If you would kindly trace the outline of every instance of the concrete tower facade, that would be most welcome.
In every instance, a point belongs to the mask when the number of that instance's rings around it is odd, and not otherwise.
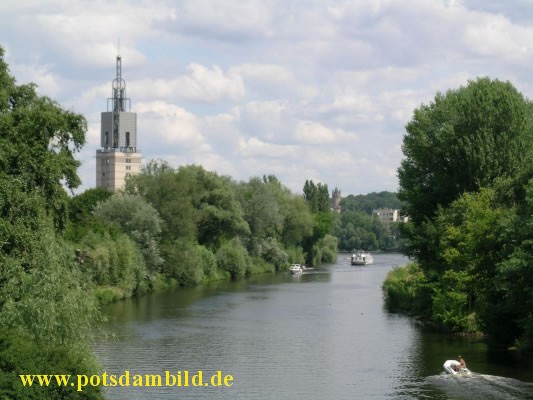
[[[125,183],[126,177],[141,172],[141,155],[137,150],[137,114],[130,111],[131,105],[130,99],[126,97],[126,84],[121,75],[121,58],[119,54],[116,59],[116,76],[112,84],[112,98],[108,98],[107,105],[107,111],[101,113],[101,149],[96,150],[96,186],[115,191],[122,189]]]
[[[341,213],[341,207],[340,203],[341,199],[341,192],[336,186],[335,188],[332,192],[332,207],[337,213]]]

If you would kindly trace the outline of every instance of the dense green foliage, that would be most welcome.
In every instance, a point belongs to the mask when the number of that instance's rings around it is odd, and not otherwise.
[[[315,213],[318,212],[326,212],[330,210],[329,190],[327,185],[320,183],[316,184],[311,180],[306,180],[303,189],[305,199],[311,211]]]
[[[79,347],[54,344],[43,344],[32,340],[28,337],[5,332],[0,332],[0,399],[49,400],[65,399],[75,400],[100,399],[99,388],[88,386],[81,392],[77,392],[75,387],[59,387],[55,384],[41,387],[35,384],[31,387],[24,387],[18,374],[29,374],[58,373],[71,375],[86,374],[90,371],[97,371],[98,365],[89,363],[87,356],[90,350],[81,343]]]
[[[117,225],[121,231],[127,234],[136,244],[143,256],[146,267],[152,272],[156,272],[163,261],[159,253],[158,243],[162,228],[162,221],[154,207],[139,195],[121,193],[117,193],[103,202],[101,202],[94,207],[93,216]]]
[[[33,85],[16,85],[3,60],[3,51],[0,47],[0,324],[3,330],[0,334],[0,394],[3,399],[53,399],[60,398],[93,399],[100,398],[97,390],[78,393],[71,387],[52,387],[40,391],[22,388],[18,374],[37,373],[50,373],[63,374],[78,371],[89,374],[97,372],[87,345],[88,328],[95,315],[95,299],[87,294],[88,284],[74,259],[74,251],[61,236],[68,219],[68,196],[63,187],[74,188],[80,183],[76,170],[79,163],[74,159],[74,154],[84,142],[86,123],[82,116],[62,109],[53,100],[38,96]]]
[[[336,220],[333,229],[333,234],[338,238],[339,244],[339,249],[345,251],[352,251],[357,249],[372,250],[383,250],[396,249],[399,245],[400,235],[398,229],[398,223],[387,224],[382,222],[376,215],[373,215],[373,211],[377,209],[400,209],[402,204],[395,193],[384,191],[377,193],[373,192],[366,195],[350,195],[341,200],[341,213]]]
[[[512,176],[518,172],[525,152],[531,148],[531,106],[524,98],[510,83],[484,78],[471,82],[465,87],[449,91],[444,95],[438,93],[431,104],[422,106],[414,111],[413,117],[406,127],[407,133],[404,138],[403,149],[405,157],[399,169],[400,189],[399,193],[400,199],[406,202],[406,209],[408,214],[417,225],[427,219],[432,220],[439,206],[445,207],[465,192],[472,192],[491,185],[497,177]]]
[[[229,277],[237,279],[257,271],[285,269],[291,262],[306,262],[315,264],[334,259],[333,250],[336,246],[336,238],[324,239],[331,230],[332,220],[331,210],[312,213],[302,196],[294,195],[273,176],[253,177],[247,182],[236,182],[229,178],[206,171],[200,166],[186,166],[175,169],[163,162],[152,161],[145,166],[142,173],[131,178],[127,183],[125,196],[138,196],[151,205],[162,221],[161,235],[158,244],[163,261],[160,271],[164,276],[183,285],[194,285],[201,282]],[[101,215],[101,209],[106,208],[114,196],[95,208],[94,214],[112,222],[110,216]],[[115,214],[119,215],[121,207],[116,207]]]
[[[533,206],[533,107],[511,84],[487,79],[479,79],[462,88],[435,97],[435,102],[415,110],[413,120],[408,124],[404,144],[405,159],[399,170],[401,199],[405,201],[411,222],[403,227],[403,235],[408,241],[406,252],[417,259],[420,268],[411,268],[390,275],[384,286],[387,302],[392,308],[409,309],[424,316],[438,326],[455,331],[481,331],[487,334],[493,343],[503,345],[519,345],[524,349],[533,346],[533,265],[532,260]]]
[[[406,267],[397,267],[389,272],[383,285],[383,289],[385,296],[385,303],[389,310],[396,312],[404,312],[416,315],[425,315],[429,312],[427,308],[430,303],[430,299],[425,276],[418,263],[411,262]]]
[[[379,193],[374,192],[364,195],[349,195],[346,197],[341,199],[340,203],[343,211],[360,211],[370,215],[372,214],[373,210],[380,209],[400,209],[403,207],[403,203],[399,199],[396,193],[386,191],[378,192]]]
[[[389,233],[386,226],[381,222],[377,216],[368,215],[366,212],[348,210],[341,213],[335,226],[334,233],[339,239],[339,249],[347,251],[351,251],[356,249],[375,250],[388,248]]]

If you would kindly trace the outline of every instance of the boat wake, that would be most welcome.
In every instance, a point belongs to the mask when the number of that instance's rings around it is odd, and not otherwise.
[[[533,384],[520,381],[515,379],[489,375],[479,374],[473,372],[467,375],[460,374],[452,375],[444,373],[426,378],[427,383],[445,393],[448,398],[459,399],[502,400],[506,399],[521,400],[533,400]]]

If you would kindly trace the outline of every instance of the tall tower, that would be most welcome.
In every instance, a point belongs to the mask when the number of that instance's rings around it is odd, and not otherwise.
[[[332,207],[337,213],[341,213],[341,207],[340,203],[341,199],[341,192],[336,186],[335,188],[332,192]]]
[[[117,54],[116,61],[116,76],[112,84],[112,98],[107,99],[107,111],[101,113],[101,149],[96,150],[96,186],[116,191],[124,187],[126,177],[141,172],[141,154],[137,152],[137,113],[130,112],[131,102],[126,96],[126,82],[122,79],[121,66],[121,57]]]

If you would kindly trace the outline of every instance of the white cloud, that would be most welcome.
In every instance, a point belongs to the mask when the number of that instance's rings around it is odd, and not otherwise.
[[[508,57],[514,59],[531,60],[533,55],[533,27],[526,27],[514,25],[506,18],[500,15],[484,16],[466,27],[464,34],[465,41],[473,51],[485,56],[504,57]]]
[[[284,140],[288,131],[287,126],[293,125],[290,117],[289,104],[285,101],[252,101],[237,107],[234,107],[231,111],[238,129],[246,134],[259,137],[269,141],[276,140]]]
[[[267,3],[261,1],[245,2],[238,0],[226,0],[222,6],[218,0],[187,0],[177,3],[169,16],[158,22],[166,29],[195,36],[203,37],[215,40],[240,40],[251,37],[268,35],[268,29],[271,19],[271,9]]]
[[[142,102],[137,105],[138,118],[143,120],[142,124],[144,127],[144,136],[154,140],[160,140],[166,144],[178,144],[187,148],[200,149],[205,150],[207,145],[203,136],[198,128],[198,118],[193,114],[178,106],[160,101],[154,102]]]
[[[177,164],[196,163],[239,179],[272,172],[298,193],[307,178],[338,186],[344,194],[397,189],[396,170],[402,157],[400,148],[405,125],[416,107],[433,99],[435,92],[457,87],[478,76],[509,79],[529,98],[533,89],[530,67],[532,61],[533,23],[526,16],[529,5],[526,1],[501,2],[480,0],[446,1],[340,0],[335,2],[263,0],[244,2],[240,0],[140,0],[132,3],[125,0],[79,0],[21,1],[7,0],[0,2],[0,33],[7,52],[6,59],[19,82],[37,82],[41,94],[51,96],[66,108],[85,114],[89,122],[88,143],[80,156],[84,164],[80,171],[86,187],[94,185],[94,154],[99,141],[100,112],[106,110],[111,90],[118,37],[132,110],[138,113],[139,145],[146,158],[163,157]]]
[[[330,143],[335,140],[335,136],[331,129],[328,128],[319,123],[312,121],[300,121],[296,127],[294,134],[294,137],[298,140],[304,143],[318,144],[325,143]]]
[[[292,80],[292,72],[286,67],[281,65],[271,64],[242,64],[231,69],[230,72],[233,71],[237,73],[247,80],[271,83],[287,83]]]
[[[199,64],[190,64],[187,68],[189,73],[180,76],[164,79],[148,79],[136,81],[130,81],[129,86],[137,96],[146,97],[152,97],[175,100],[187,100],[209,102],[213,102],[226,99],[233,100],[237,100],[243,98],[246,92],[242,78],[236,72],[232,71],[224,73],[219,66],[215,65],[210,68]]]
[[[37,84],[39,93],[44,93],[49,96],[56,97],[62,94],[61,91],[66,85],[65,81],[62,77],[57,75],[50,71],[50,65],[30,65],[24,64],[22,65],[15,65],[11,66],[12,73],[17,77],[17,81],[20,83],[32,82]]]
[[[247,157],[281,158],[282,157],[299,157],[298,147],[291,145],[284,145],[268,143],[254,137],[245,139],[241,139],[239,146],[240,151],[242,156]]]

